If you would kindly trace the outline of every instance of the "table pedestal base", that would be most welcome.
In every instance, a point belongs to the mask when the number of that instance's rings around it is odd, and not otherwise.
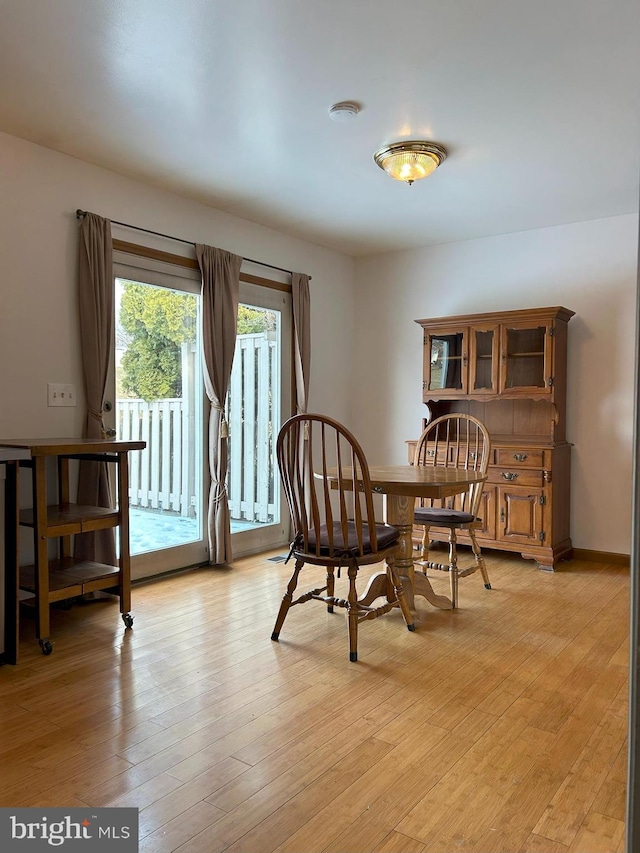
[[[427,576],[420,572],[416,573],[412,554],[413,550],[412,534],[413,528],[413,516],[415,501],[414,497],[390,494],[384,496],[385,521],[399,529],[400,535],[400,548],[395,564],[403,586],[409,608],[415,611],[415,596],[420,595],[434,606],[445,610],[452,609],[452,602],[448,597],[435,593]],[[367,606],[377,598],[382,596],[394,598],[395,594],[389,587],[387,573],[379,573],[371,578],[363,596],[359,599],[360,603]]]

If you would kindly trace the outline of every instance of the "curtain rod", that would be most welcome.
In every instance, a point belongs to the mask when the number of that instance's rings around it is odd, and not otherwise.
[[[125,223],[111,220],[112,224],[132,229],[186,244],[188,245],[195,246],[195,242],[180,238]],[[284,268],[248,258],[242,258],[247,262],[256,264],[289,274],[293,274],[291,270],[284,269]],[[77,219],[81,219],[88,212],[77,208],[76,213]],[[311,275],[308,279],[311,280]]]

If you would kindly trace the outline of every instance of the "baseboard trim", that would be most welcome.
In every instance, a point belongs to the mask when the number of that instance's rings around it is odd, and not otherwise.
[[[630,556],[625,554],[574,548],[572,555],[573,559],[577,559],[591,562],[606,563],[629,566],[630,564]]]

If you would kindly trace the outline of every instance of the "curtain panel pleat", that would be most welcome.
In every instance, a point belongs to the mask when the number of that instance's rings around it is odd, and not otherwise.
[[[309,276],[299,273],[292,273],[292,306],[294,341],[294,371],[296,406],[296,414],[306,414],[308,410],[310,359],[310,309]],[[312,485],[308,478],[305,483],[305,496],[309,506]],[[300,435],[301,446],[299,450],[301,461],[303,457],[303,446],[305,439],[304,430]],[[308,470],[304,476],[309,476]]]
[[[228,463],[228,426],[225,419],[225,406],[230,380],[236,341],[241,257],[226,251],[196,243],[196,256],[202,275],[203,357],[203,372],[205,388],[210,404],[208,436],[209,448],[210,487],[208,513],[209,562],[213,565],[229,563],[232,559],[230,516],[226,486]]]
[[[87,413],[84,431],[84,438],[105,438],[103,411],[109,365],[113,358],[114,338],[114,293],[111,221],[88,212],[81,220],[80,229],[78,276],[80,334],[82,362]],[[80,463],[77,500],[79,504],[104,507],[114,507],[108,463],[84,461]],[[76,557],[116,565],[115,537],[113,529],[109,529],[76,535],[74,547]]]
[[[311,346],[310,341],[310,305],[309,276],[301,273],[292,273],[292,305],[295,345],[294,349],[295,359],[295,382],[297,414],[302,414],[307,412],[309,392],[310,361]]]

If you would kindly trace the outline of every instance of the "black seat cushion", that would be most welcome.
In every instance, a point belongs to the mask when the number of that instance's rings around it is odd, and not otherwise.
[[[417,508],[414,513],[414,523],[429,526],[467,524],[474,522],[475,518],[472,514],[457,510],[437,508]]]
[[[344,541],[341,525],[338,521],[333,523],[333,555],[340,557],[356,557],[360,555],[355,523],[350,521],[347,527],[347,542]],[[397,528],[386,524],[376,524],[377,550],[383,550],[399,540],[399,532]],[[320,555],[330,556],[330,544],[328,526],[324,523],[319,529]],[[317,554],[317,535],[314,528],[308,532],[307,552]],[[363,555],[373,553],[367,524],[363,524]],[[305,548],[303,536],[300,532],[294,542],[294,550],[301,550]]]

